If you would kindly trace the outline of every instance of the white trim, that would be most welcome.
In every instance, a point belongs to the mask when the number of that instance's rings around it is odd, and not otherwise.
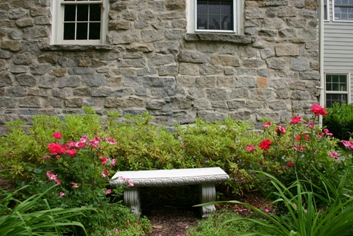
[[[344,73],[336,72],[325,72],[324,75],[324,84],[325,82],[324,91],[325,95],[324,98],[324,102],[326,106],[326,95],[329,94],[347,94],[347,104],[351,103],[351,77],[350,72],[342,72]],[[347,87],[345,91],[328,91],[326,87],[326,75],[346,75],[347,79],[346,84],[347,82]]]
[[[186,15],[188,20],[187,21],[187,32],[190,33],[213,33],[234,34],[238,34],[241,30],[241,24],[242,20],[241,19],[242,13],[240,9],[242,9],[243,3],[242,5],[243,0],[233,0],[233,29],[235,30],[202,30],[195,28],[198,26],[196,25],[197,19],[197,0],[186,0]]]
[[[353,22],[353,19],[350,20],[348,19],[339,20],[341,19],[335,19],[335,3],[334,5],[335,0],[332,0],[332,5],[331,3],[332,7],[332,21],[344,22],[351,23]],[[353,5],[352,6],[353,8]]]
[[[51,0],[51,14],[52,18],[51,20],[52,28],[51,39],[50,44],[60,44],[83,45],[96,45],[105,44],[106,40],[106,36],[108,31],[108,20],[109,4],[109,0],[87,1],[81,1],[69,2],[61,0]],[[101,25],[100,40],[63,40],[63,32],[64,10],[64,5],[69,4],[90,4],[94,4],[101,3],[102,5]]]

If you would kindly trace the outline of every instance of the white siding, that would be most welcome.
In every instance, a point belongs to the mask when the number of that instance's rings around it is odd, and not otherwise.
[[[350,73],[351,81],[350,83],[351,87],[350,93],[352,94],[353,90],[352,84],[353,72],[353,22],[346,22],[332,21],[332,3],[333,2],[329,1],[329,21],[324,21],[324,73],[339,73],[343,74]],[[350,96],[351,98],[350,102],[353,103],[352,96]]]

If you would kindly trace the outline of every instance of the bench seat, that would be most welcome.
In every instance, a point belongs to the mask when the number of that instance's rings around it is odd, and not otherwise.
[[[129,188],[124,191],[124,201],[126,205],[130,206],[132,212],[139,216],[141,210],[140,203],[139,187],[149,187],[192,185],[200,185],[200,202],[203,203],[211,202],[216,200],[216,195],[215,184],[226,181],[230,178],[220,167],[211,167],[209,168],[193,168],[181,169],[159,170],[122,171],[117,172],[112,178],[110,182],[111,186],[127,184],[126,183],[125,179],[129,179],[130,182],[134,183],[134,186]],[[215,211],[215,205],[208,205],[201,208],[202,217],[207,217],[210,212]]]

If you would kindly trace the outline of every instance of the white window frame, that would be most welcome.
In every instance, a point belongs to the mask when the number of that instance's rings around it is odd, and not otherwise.
[[[333,21],[346,22],[351,22],[353,21],[353,17],[352,19],[342,19],[344,20],[339,19],[335,19],[335,0],[332,0],[332,17]],[[353,5],[351,5],[352,7],[353,9]]]
[[[82,45],[100,45],[106,43],[106,37],[108,29],[108,18],[109,4],[109,0],[88,1],[76,1],[70,2],[62,0],[51,0],[52,29],[51,44],[59,44]],[[63,40],[64,28],[64,4],[87,4],[101,2],[102,6],[101,25],[100,40]]]
[[[197,24],[196,26],[197,18],[197,0],[187,0],[186,10],[187,18],[187,32],[190,33],[213,33],[234,34],[238,34],[242,31],[242,27],[241,26],[243,21],[241,17],[243,16],[243,0],[233,0],[233,18],[234,16],[233,23],[233,30],[203,30],[197,29]]]
[[[351,100],[351,78],[350,73],[325,73],[324,77],[325,79],[325,106],[326,104],[327,99],[326,96],[328,94],[347,94],[347,104],[349,104]],[[346,91],[328,91],[327,88],[327,83],[326,79],[327,75],[343,75],[347,77],[347,87]]]

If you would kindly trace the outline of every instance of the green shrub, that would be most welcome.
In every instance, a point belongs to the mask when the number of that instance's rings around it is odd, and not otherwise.
[[[332,107],[333,108],[328,108],[328,115],[325,116],[323,120],[323,124],[330,130],[331,130],[335,137],[342,140],[348,140],[352,137],[353,129],[353,104],[344,104],[340,105],[339,103],[334,103]]]

